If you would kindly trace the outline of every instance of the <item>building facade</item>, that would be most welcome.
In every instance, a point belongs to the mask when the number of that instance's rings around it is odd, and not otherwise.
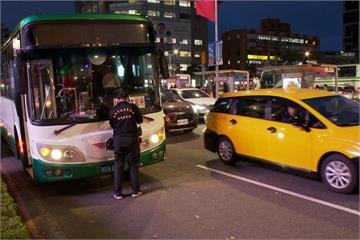
[[[198,68],[202,63],[206,64],[206,54],[208,39],[208,23],[206,19],[195,14],[194,2],[189,0],[134,0],[126,1],[75,1],[75,12],[114,13],[139,14],[149,16],[154,25],[156,37],[156,41],[158,48],[164,51],[169,61],[171,73],[183,73],[188,71],[192,68]]]
[[[355,53],[357,60],[360,61],[359,56],[359,1],[344,1],[343,4],[343,48],[345,52],[351,52]]]
[[[261,29],[243,29],[227,31],[222,34],[223,46],[223,69],[235,69],[248,70],[255,69],[256,66],[273,65],[279,65],[287,62],[291,62],[291,58],[304,58],[313,59],[318,57],[320,52],[320,41],[318,37],[299,34],[291,32],[290,24],[280,22],[280,19],[263,19],[261,22]]]

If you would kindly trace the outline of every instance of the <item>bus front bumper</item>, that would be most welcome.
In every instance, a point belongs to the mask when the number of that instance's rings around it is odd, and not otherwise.
[[[37,159],[33,159],[33,168],[35,181],[38,183],[42,183],[68,180],[84,178],[105,174],[113,173],[113,168],[114,162],[113,160],[94,163],[70,164],[49,164]],[[152,149],[145,151],[141,153],[139,163],[140,167],[150,165],[164,160],[166,150],[165,141],[158,146]],[[127,169],[127,164],[125,164],[125,169]]]

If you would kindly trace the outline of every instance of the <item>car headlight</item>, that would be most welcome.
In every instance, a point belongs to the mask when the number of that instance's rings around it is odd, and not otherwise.
[[[195,113],[198,113],[199,111],[203,111],[207,110],[207,107],[205,105],[195,104],[191,106],[193,107]]]
[[[197,109],[196,105],[191,105],[191,106],[193,110],[196,114],[198,113],[198,109]]]
[[[82,153],[77,148],[70,146],[56,146],[41,144],[37,144],[37,148],[42,158],[49,161],[60,162],[81,162],[85,161],[85,159]]]

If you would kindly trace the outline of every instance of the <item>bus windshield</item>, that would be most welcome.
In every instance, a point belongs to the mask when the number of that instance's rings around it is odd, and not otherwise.
[[[119,87],[130,93],[130,100],[138,105],[143,114],[160,111],[160,100],[159,93],[156,87],[152,53],[153,48],[149,47],[119,47],[117,48],[75,49],[35,50],[28,55],[31,60],[31,83],[30,87],[32,108],[31,113],[33,120],[50,122],[56,124],[75,122],[99,121],[108,119],[108,111],[116,102],[116,95]]]
[[[355,126],[359,125],[360,119],[359,103],[353,101],[341,96],[331,96],[327,97],[323,97],[307,99],[303,101],[315,109],[321,114],[335,124],[339,126]]]

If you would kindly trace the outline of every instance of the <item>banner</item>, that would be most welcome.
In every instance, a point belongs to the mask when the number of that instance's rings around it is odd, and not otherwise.
[[[219,41],[217,44],[216,60],[218,66],[219,65],[223,65],[223,59],[222,54],[223,50],[222,52],[223,46],[223,41]]]
[[[210,43],[208,45],[208,66],[214,66],[215,64],[215,46],[214,42]]]

